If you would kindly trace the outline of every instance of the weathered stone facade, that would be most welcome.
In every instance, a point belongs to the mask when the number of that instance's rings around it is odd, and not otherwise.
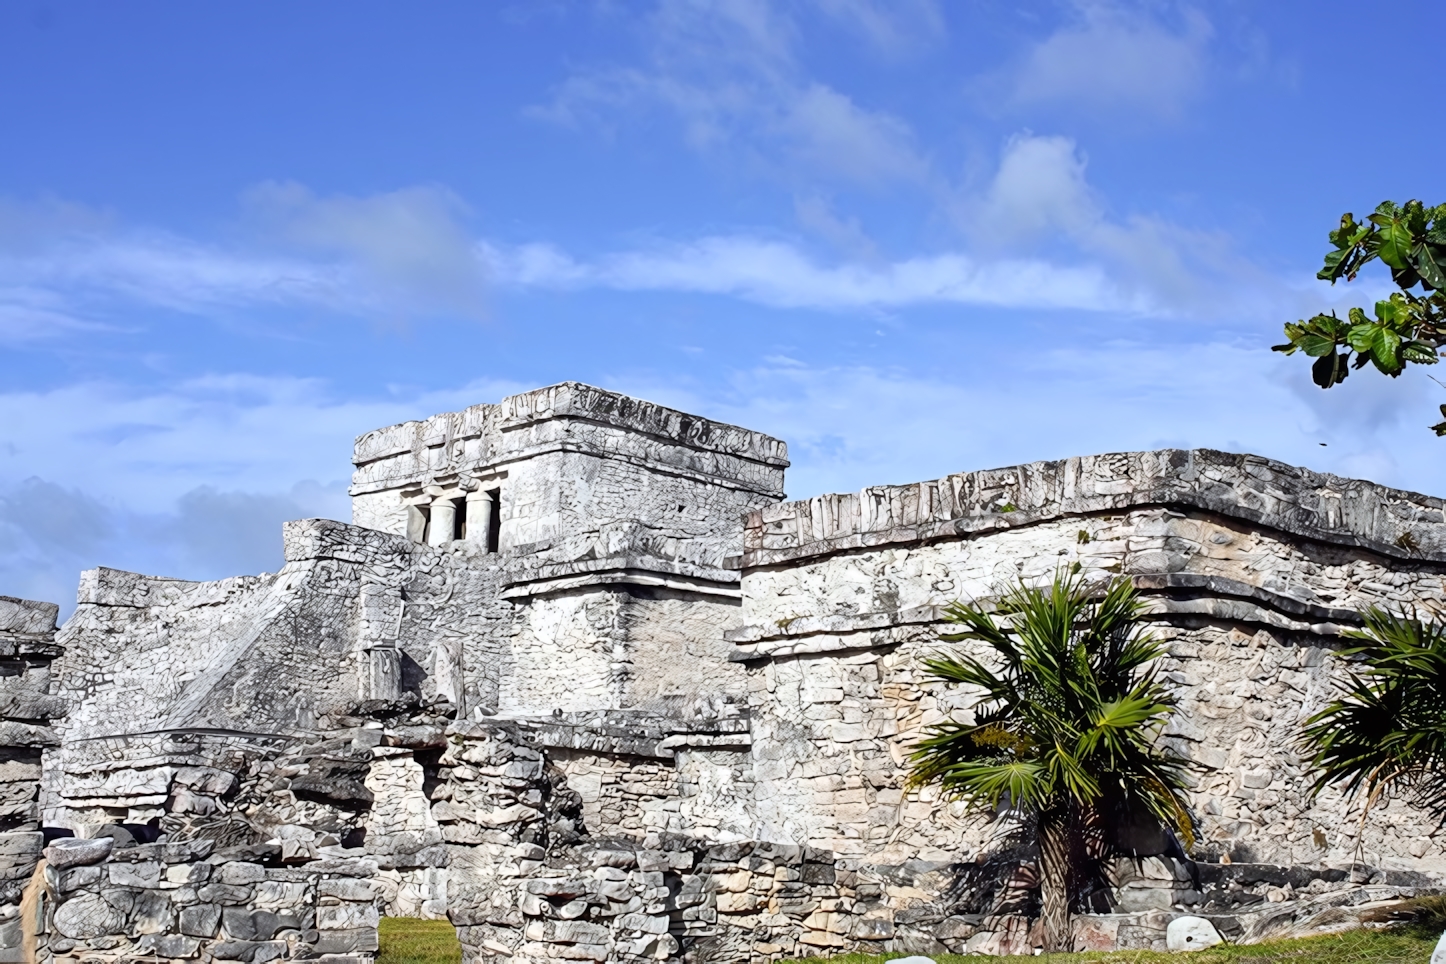
[[[1344,676],[1339,634],[1369,604],[1400,608],[1446,598],[1446,508],[1440,500],[1222,452],[1165,450],[1041,463],[781,503],[787,447],[771,438],[572,382],[361,436],[355,448],[354,524],[310,520],[286,524],[281,571],[199,584],[100,569],[83,574],[76,613],[55,633],[55,607],[0,599],[0,859],[0,953],[5,959],[364,960],[375,952],[377,915],[449,916],[471,961],[773,959],[839,950],[1009,950],[1029,947],[1028,923],[980,897],[1018,882],[989,878],[990,825],[930,792],[905,790],[905,753],[924,725],[970,713],[971,696],[926,681],[918,660],[936,648],[942,606],[957,598],[988,601],[1008,579],[1041,579],[1074,564],[1092,577],[1128,574],[1146,594],[1183,707],[1164,739],[1198,763],[1199,887],[1183,867],[1153,859],[1129,869],[1114,912],[1080,919],[1081,946],[1152,946],[1173,916],[1199,912],[1233,936],[1346,925],[1371,901],[1436,887],[1446,876],[1446,851],[1433,818],[1393,801],[1363,827],[1332,792],[1309,805],[1294,733]]]

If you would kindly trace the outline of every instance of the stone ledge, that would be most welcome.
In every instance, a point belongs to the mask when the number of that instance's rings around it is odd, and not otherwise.
[[[708,567],[675,563],[650,557],[620,556],[608,558],[551,564],[529,570],[510,566],[504,575],[500,598],[511,599],[572,590],[584,587],[623,584],[664,588],[722,596],[735,599],[742,597],[737,574]]]
[[[965,473],[903,486],[886,486],[774,505],[746,515],[743,554],[730,561],[739,569],[772,566],[851,550],[958,538],[1036,524],[1067,516],[1099,514],[1152,506],[1174,506],[1210,512],[1325,543],[1359,547],[1389,558],[1446,562],[1446,504],[1441,499],[1298,468],[1258,456],[1215,451],[1166,449],[1152,452],[1115,453]]]
[[[1134,575],[1134,584],[1152,598],[1148,616],[1199,615],[1215,619],[1266,625],[1274,628],[1331,636],[1339,634],[1344,626],[1361,625],[1361,616],[1353,610],[1326,607],[1291,596],[1223,577],[1184,573]],[[912,634],[895,632],[907,627],[942,626],[946,605],[930,605],[895,611],[850,615],[806,616],[777,622],[774,626],[747,625],[724,631],[723,638],[739,647],[733,658],[736,662],[769,657],[872,648],[906,641]],[[992,597],[974,601],[991,611],[997,602]],[[1193,593],[1187,597],[1156,595],[1173,591]],[[849,639],[857,634],[875,634],[866,639]],[[826,637],[812,642],[804,642],[810,637]],[[1289,616],[1306,616],[1303,621]]]
[[[569,714],[560,718],[523,718],[515,721],[522,729],[529,731],[535,743],[542,747],[673,760],[678,749],[726,749],[745,748],[751,745],[750,720],[745,716],[689,720],[636,710],[609,710]]]

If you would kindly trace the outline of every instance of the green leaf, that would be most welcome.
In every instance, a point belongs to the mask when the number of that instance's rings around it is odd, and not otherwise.
[[[1407,267],[1414,240],[1408,227],[1400,219],[1392,218],[1379,225],[1378,230],[1380,241],[1376,254],[1391,268],[1402,269]]]
[[[1343,214],[1337,229],[1330,231],[1328,235],[1330,242],[1340,249],[1350,248],[1353,243],[1352,238],[1361,227],[1355,220],[1352,213]]]
[[[1325,256],[1323,268],[1318,271],[1316,278],[1333,282],[1340,276],[1344,269],[1343,262],[1351,252],[1349,247],[1328,252]]]
[[[1416,245],[1412,250],[1412,263],[1422,280],[1432,289],[1446,289],[1446,246],[1437,246],[1423,242]]]
[[[1351,328],[1346,341],[1350,348],[1358,352],[1367,352],[1371,351],[1379,325],[1371,322],[1366,322],[1355,325]]]
[[[1436,349],[1430,345],[1419,341],[1407,341],[1401,345],[1401,357],[1405,362],[1419,364],[1436,364],[1439,359]]]
[[[1370,350],[1378,368],[1388,374],[1398,374],[1402,367],[1399,357],[1399,351],[1401,344],[1401,337],[1396,332],[1384,327],[1378,327],[1373,337]]]
[[[1288,346],[1293,349],[1297,347],[1311,357],[1319,357],[1334,351],[1338,343],[1334,338],[1312,333],[1305,333],[1300,336],[1294,345]]]

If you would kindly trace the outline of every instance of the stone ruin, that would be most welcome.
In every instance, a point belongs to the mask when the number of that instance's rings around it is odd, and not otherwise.
[[[1340,634],[1365,607],[1446,603],[1446,506],[1438,499],[1223,452],[1166,450],[1042,462],[786,503],[784,442],[583,385],[566,383],[363,435],[354,445],[353,522],[287,522],[281,571],[200,583],[96,568],[82,574],[76,611],[57,632],[55,605],[0,598],[0,882],[0,961],[370,961],[381,915],[448,918],[456,925],[468,963],[757,961],[833,953],[1028,950],[1030,922],[1000,899],[1019,880],[991,878],[991,823],[929,790],[906,789],[905,754],[924,725],[970,714],[970,695],[928,682],[918,660],[936,649],[943,605],[955,599],[987,600],[1009,579],[1045,579],[1067,564],[1096,577],[1127,573],[1147,595],[1182,707],[1163,739],[1199,765],[1193,800],[1202,831],[1194,868],[1164,857],[1123,863],[1114,905],[1076,921],[1080,948],[1162,947],[1169,920],[1195,913],[1238,939],[1351,926],[1391,899],[1441,887],[1446,864],[1438,821],[1398,800],[1379,807],[1364,825],[1333,790],[1307,803],[1309,776],[1292,744],[1299,725],[1345,677]]]

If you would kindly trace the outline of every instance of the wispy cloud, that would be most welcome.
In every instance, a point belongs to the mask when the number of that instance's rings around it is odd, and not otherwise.
[[[882,55],[893,58],[900,58],[937,45],[947,38],[948,32],[943,10],[934,0],[820,0],[815,0],[815,5],[820,12],[844,26],[863,39]]]
[[[83,217],[75,207],[55,203],[0,206],[0,339],[13,342],[118,326],[118,303],[200,314],[283,306],[310,306],[353,317],[393,320],[433,316],[478,317],[484,310],[486,268],[464,223],[465,207],[444,189],[422,186],[365,197],[318,197],[300,185],[268,183],[249,191],[243,201],[244,236],[227,244],[199,240],[152,227],[118,225],[113,218]]]
[[[822,178],[868,186],[901,182],[924,183],[933,178],[931,161],[921,149],[911,125],[892,113],[861,104],[848,94],[806,75],[796,56],[799,27],[788,7],[756,0],[725,0],[716,3],[662,2],[644,24],[645,65],[597,65],[578,70],[555,89],[548,100],[529,109],[531,116],[555,122],[612,129],[630,123],[640,114],[662,109],[679,121],[685,141],[698,151],[747,160],[778,176],[801,183]],[[942,31],[942,19],[933,3],[900,4],[894,9],[862,0],[825,0],[819,4],[826,14],[857,31],[876,47],[897,52]]]
[[[0,484],[15,484],[32,475],[63,484],[87,487],[102,478],[110,496],[142,512],[164,512],[187,491],[207,484],[219,489],[264,492],[307,479],[329,482],[348,477],[352,439],[373,428],[495,398],[518,389],[516,382],[479,382],[431,392],[339,397],[327,383],[316,379],[231,373],[201,376],[143,389],[102,381],[85,381],[43,391],[0,391]]]
[[[579,260],[551,245],[525,245],[514,248],[487,247],[487,255],[498,283],[524,287],[565,288],[597,287],[633,291],[679,291],[729,296],[777,307],[840,310],[865,310],[942,303],[1145,313],[1153,308],[1145,296],[1116,287],[1104,272],[1093,266],[1063,267],[1039,260],[1007,259],[983,262],[961,253],[946,253],[885,263],[820,263],[791,242],[743,235],[714,237]]]
[[[464,223],[470,211],[458,196],[440,186],[415,186],[368,196],[319,196],[296,182],[268,182],[250,190],[244,198],[249,213],[267,238],[313,254],[355,265],[376,289],[373,296],[394,304],[408,302],[423,310],[444,310],[454,314],[481,315],[484,304],[487,280],[471,234]]]
[[[1117,114],[1143,114],[1155,119],[1178,117],[1203,89],[1213,27],[1201,12],[1189,7],[1178,8],[1174,24],[1159,17],[1160,7],[1085,0],[1077,5],[1075,19],[1032,46],[1008,72],[993,78],[986,86],[996,92],[1002,87],[1005,101],[1016,106],[1059,105]]]

